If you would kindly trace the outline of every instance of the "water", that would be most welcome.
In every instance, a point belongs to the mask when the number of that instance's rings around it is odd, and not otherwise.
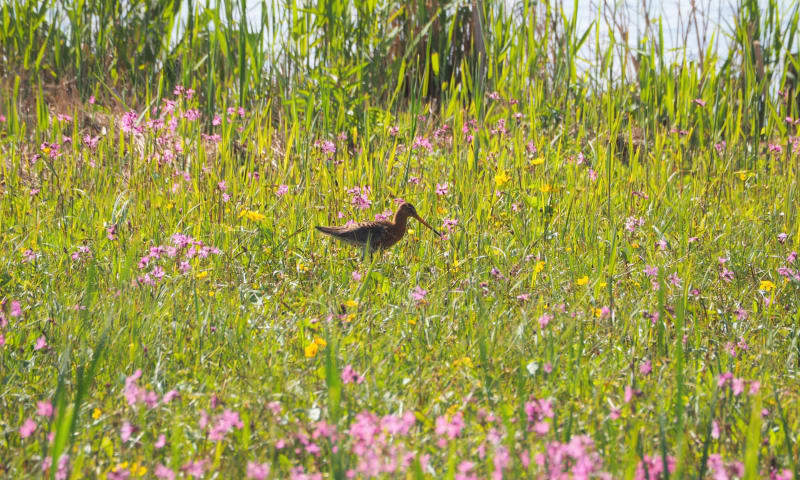
[[[658,20],[660,16],[664,40],[664,51],[674,58],[680,58],[685,54],[688,61],[699,61],[713,38],[716,46],[716,53],[723,58],[727,55],[729,44],[729,36],[732,31],[737,8],[733,2],[714,0],[666,0],[662,2],[650,0],[620,0],[616,2],[592,0],[582,0],[578,2],[577,21],[577,30],[581,33],[591,26],[599,28],[601,47],[605,48],[610,38],[609,34],[612,30],[618,43],[621,39],[620,28],[628,30],[628,45],[634,49],[634,43],[646,33],[646,13],[649,15],[654,34],[658,35]],[[797,0],[777,0],[778,7],[785,24],[796,5]],[[582,53],[594,58],[594,31],[592,31]],[[566,0],[565,14],[572,15],[574,10],[572,1]],[[760,5],[766,5],[768,1],[758,0]],[[619,23],[614,23],[615,12]],[[598,24],[592,25],[596,19]]]
[[[627,31],[629,47],[636,48],[635,42],[645,34],[648,14],[657,35],[659,18],[663,29],[664,50],[668,59],[680,59],[684,54],[688,61],[700,61],[713,38],[717,55],[723,59],[727,53],[736,11],[735,3],[731,1],[713,0],[632,0],[579,0],[577,10],[577,30],[579,35],[592,26],[589,37],[579,53],[587,67],[594,61],[596,48],[594,27],[599,29],[600,47],[603,51],[609,46],[612,31],[617,44],[621,43],[622,29]],[[283,0],[266,0],[269,9],[267,30],[276,29],[279,39],[281,31],[287,28],[284,22],[288,20]],[[262,0],[246,0],[246,14],[249,31],[261,29],[262,15]],[[797,0],[776,0],[784,23],[797,6]],[[574,10],[573,0],[564,0],[565,15],[570,18]],[[186,25],[186,3],[182,3],[180,21],[182,28]],[[505,0],[510,8],[521,2],[513,0]],[[236,22],[241,16],[238,9],[232,16]],[[271,33],[264,36],[267,44],[271,41]],[[767,0],[758,0],[759,5],[767,5]],[[225,13],[221,11],[220,16],[225,19]]]

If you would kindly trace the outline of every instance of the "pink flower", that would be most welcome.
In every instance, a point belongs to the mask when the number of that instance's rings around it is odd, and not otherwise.
[[[636,231],[638,227],[644,226],[645,222],[644,218],[639,218],[631,216],[626,219],[625,224],[625,229],[632,233]]]
[[[35,431],[37,427],[36,422],[31,418],[27,418],[22,424],[19,428],[19,432],[22,439],[27,438],[32,435]]]
[[[341,374],[341,378],[344,384],[352,383],[359,384],[364,381],[364,377],[359,374],[353,369],[351,365],[346,365]]]
[[[330,158],[336,153],[336,145],[332,141],[326,140],[316,140],[315,144],[318,148]]]
[[[24,262],[33,262],[39,255],[29,248],[30,249],[26,249],[23,253]]]
[[[435,191],[437,195],[442,196],[447,195],[449,192],[449,184],[447,183],[443,183],[441,184],[437,183],[436,186],[436,191]]]
[[[634,476],[635,480],[658,480],[665,477],[664,472],[664,464],[663,457],[659,455],[655,456],[644,455],[644,460],[638,465]],[[667,456],[667,469],[671,474],[675,469],[675,460],[672,456]]]
[[[652,370],[652,365],[650,360],[647,360],[641,364],[639,368],[639,370],[640,374],[646,376],[650,374]]]
[[[181,469],[191,476],[195,478],[201,478],[204,474],[205,465],[209,461],[204,459],[203,460],[191,461],[182,466]]]
[[[120,436],[123,443],[125,443],[129,441],[131,437],[136,431],[136,427],[135,427],[127,421],[124,421],[120,429]]]
[[[173,389],[167,392],[163,395],[162,402],[163,404],[167,404],[180,395],[178,391]]]
[[[521,464],[525,469],[529,468],[530,464],[530,455],[529,451],[526,449],[522,451],[522,452],[519,456]]]
[[[15,300],[10,303],[10,315],[13,317],[20,317],[22,313],[21,306],[20,302]]]
[[[213,441],[223,440],[224,436],[235,428],[240,429],[244,426],[243,422],[240,420],[238,412],[226,409],[226,410],[215,418],[215,423],[209,435],[209,439]]]
[[[744,380],[743,380],[739,378],[734,378],[732,379],[731,388],[732,392],[735,396],[739,396],[744,390]]]
[[[439,416],[436,420],[435,425],[435,431],[437,435],[448,438],[451,440],[456,438],[461,432],[465,425],[463,420],[463,416],[461,412],[457,412],[449,421],[446,415]]]
[[[282,412],[282,407],[280,403],[280,402],[275,401],[267,403],[267,408],[276,416],[281,414]]]
[[[529,430],[533,429],[533,430],[542,435],[549,431],[549,424],[543,421],[547,418],[554,418],[554,412],[551,401],[546,399],[533,399],[533,400],[525,403],[524,408],[529,426],[528,427]]]
[[[433,152],[433,146],[430,141],[430,140],[422,136],[416,136],[412,144],[412,149],[414,150],[425,149],[429,153]]]
[[[166,444],[166,438],[164,434],[160,434],[154,444],[154,449],[159,449],[163,448]]]
[[[130,471],[124,468],[118,468],[114,470],[107,473],[107,480],[126,480],[130,478]]]
[[[692,100],[692,103],[699,105],[701,107],[707,106],[706,105],[706,101],[703,100],[699,98]]]
[[[69,455],[63,453],[59,458],[57,468],[55,475],[55,480],[67,480],[69,472]]]
[[[164,480],[175,480],[175,473],[171,469],[160,463],[154,468],[154,475],[158,478]]]
[[[47,342],[45,337],[44,336],[40,336],[37,340],[34,346],[34,350],[36,351],[41,350],[47,348]]]
[[[254,462],[250,461],[247,465],[247,477],[254,480],[264,480],[268,477],[270,470],[269,464],[265,463],[261,464]]]
[[[770,480],[792,480],[793,476],[793,474],[790,469],[785,469],[780,472],[775,472],[771,473],[770,478]]]
[[[37,404],[37,414],[49,418],[53,415],[53,408],[52,404],[48,401],[38,401]]]
[[[538,324],[539,322],[540,329],[544,329],[552,320],[554,318],[553,315],[547,313],[543,313],[538,319]]]
[[[597,172],[594,170],[590,168],[589,167],[588,174],[589,178],[591,182],[595,182],[597,180],[598,176]]]
[[[137,118],[137,114],[133,111],[129,111],[122,116],[121,123],[121,128],[124,133],[133,133],[138,131],[136,126]]]
[[[571,478],[578,479],[601,478],[610,478],[607,474],[601,473],[602,463],[601,457],[594,451],[594,445],[592,439],[585,435],[574,436],[568,443],[561,443],[556,441],[548,443],[544,453],[536,454],[536,463],[544,469],[545,474],[542,478],[557,479],[566,479]]]
[[[419,302],[423,302],[425,299],[427,295],[428,291],[423,289],[419,286],[416,286],[414,290],[412,290],[411,295],[411,297],[414,301]]]
[[[458,224],[459,223],[457,219],[445,218],[443,221],[443,229],[445,229],[449,232],[452,232],[453,230]]]
[[[132,375],[126,378],[123,393],[128,403],[131,407],[135,407],[137,403],[144,402],[146,391],[138,386],[137,381],[142,376],[142,371],[138,368]]]
[[[155,408],[158,404],[158,398],[157,394],[153,391],[147,391],[144,398],[144,402],[147,406],[150,410],[151,409]]]
[[[95,150],[99,142],[100,138],[99,136],[95,137],[94,137],[87,133],[83,138],[83,141],[86,146],[91,150]]]
[[[288,185],[282,184],[281,184],[276,191],[276,196],[280,197],[288,193],[289,189]]]
[[[351,195],[351,204],[362,210],[368,209],[372,204],[369,198],[369,195],[371,191],[371,188],[367,186],[361,187],[354,187],[346,191]]]
[[[732,271],[722,267],[719,274],[720,278],[726,282],[726,283],[730,283],[734,278],[734,275]]]
[[[550,428],[550,424],[546,422],[536,422],[533,427],[533,431],[537,433],[539,435],[544,435],[548,432]]]
[[[749,392],[748,390],[749,395],[756,395],[759,391],[761,386],[759,381],[755,380],[754,380],[750,383]]]
[[[356,271],[353,271],[352,273],[352,277],[353,281],[358,282],[362,280],[362,276],[360,272]]]
[[[475,463],[465,460],[457,465],[457,472],[455,476],[455,480],[477,480],[478,477],[470,472],[475,467]]]
[[[375,220],[378,221],[382,221],[387,220],[392,217],[393,212],[392,211],[387,209],[381,213],[375,215]]]
[[[624,392],[624,399],[625,403],[630,403],[634,396],[635,392],[633,388],[629,386],[626,386]]]

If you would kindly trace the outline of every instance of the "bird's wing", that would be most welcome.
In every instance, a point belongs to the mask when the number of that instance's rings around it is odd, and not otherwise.
[[[356,225],[347,227],[343,226],[335,227],[315,227],[320,231],[324,233],[335,237],[346,242],[357,245],[364,245],[369,241],[371,245],[380,245],[388,236],[388,227],[380,222],[365,222]]]

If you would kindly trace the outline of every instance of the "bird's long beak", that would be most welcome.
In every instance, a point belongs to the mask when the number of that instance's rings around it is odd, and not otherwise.
[[[441,237],[441,233],[440,233],[425,221],[418,215],[413,215],[415,219],[416,219],[424,225],[433,231],[437,236]]]

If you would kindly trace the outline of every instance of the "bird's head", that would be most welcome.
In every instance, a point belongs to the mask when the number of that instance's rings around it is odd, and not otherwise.
[[[398,209],[397,216],[401,216],[406,218],[410,217],[414,218],[433,231],[437,236],[441,236],[441,234],[419,216],[414,206],[407,202],[403,202]]]

